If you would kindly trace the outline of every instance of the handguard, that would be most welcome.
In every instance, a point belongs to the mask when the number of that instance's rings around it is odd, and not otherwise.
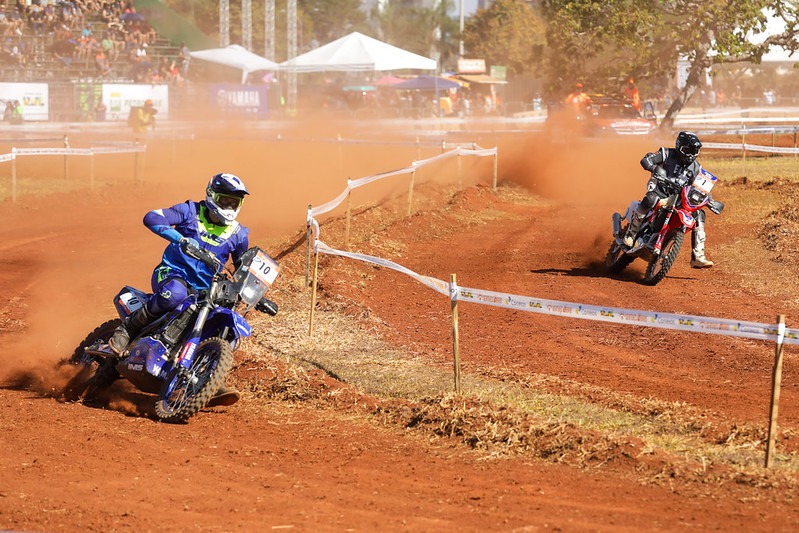
[[[720,214],[723,210],[725,206],[726,205],[722,202],[714,200],[710,200],[708,207],[710,211],[716,214]]]
[[[256,305],[256,310],[260,312],[265,313],[271,316],[275,316],[278,312],[278,305],[274,302],[265,297],[263,297]]]

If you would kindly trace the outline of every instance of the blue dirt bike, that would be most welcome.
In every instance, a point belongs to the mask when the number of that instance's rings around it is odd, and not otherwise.
[[[263,296],[279,274],[278,264],[259,248],[251,248],[242,255],[232,275],[211,253],[185,242],[182,246],[183,252],[209,266],[215,273],[208,289],[192,294],[176,309],[151,323],[132,339],[120,358],[109,348],[108,341],[122,320],[144,305],[149,294],[126,285],[116,296],[114,302],[120,317],[101,324],[83,340],[69,359],[69,363],[79,366],[79,371],[66,386],[64,396],[68,402],[91,398],[120,378],[126,379],[142,391],[158,395],[155,405],[155,415],[163,422],[184,423],[201,409],[224,383],[233,366],[233,354],[241,339],[250,335],[252,330],[244,316],[252,309],[274,316],[277,312],[277,305]]]

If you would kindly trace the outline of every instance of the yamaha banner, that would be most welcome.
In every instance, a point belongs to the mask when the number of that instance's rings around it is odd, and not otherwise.
[[[254,118],[266,118],[268,111],[268,87],[264,85],[213,84],[209,88],[209,95],[211,102],[211,106],[227,114],[250,115]]]

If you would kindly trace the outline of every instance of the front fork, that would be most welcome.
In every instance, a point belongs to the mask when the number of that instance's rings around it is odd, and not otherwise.
[[[186,369],[190,368],[193,360],[193,356],[200,341],[203,328],[210,313],[213,308],[212,299],[217,287],[217,282],[215,278],[208,290],[208,299],[201,307],[194,325],[190,334],[180,351],[176,364],[181,366]]]

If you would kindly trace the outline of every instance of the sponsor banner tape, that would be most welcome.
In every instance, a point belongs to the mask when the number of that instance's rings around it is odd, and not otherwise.
[[[449,282],[418,274],[400,265],[378,257],[332,249],[323,242],[316,240],[316,252],[351,258],[390,268],[410,276],[436,291],[461,301],[550,315],[648,327],[677,330],[774,341],[778,341],[782,335],[777,324],[771,324],[689,315],[656,312],[591,305],[538,298],[463,287],[458,287],[454,295],[450,295]],[[799,344],[799,329],[784,328],[784,344]]]
[[[12,154],[0,154],[0,162],[10,161],[15,159],[15,153],[10,153]]]
[[[559,316],[667,329],[690,331],[775,341],[779,338],[777,324],[769,324],[690,315],[656,312],[582,304],[552,300],[460,287],[458,295],[459,300],[512,309]],[[786,329],[784,342],[788,344],[799,344],[799,329]]]

